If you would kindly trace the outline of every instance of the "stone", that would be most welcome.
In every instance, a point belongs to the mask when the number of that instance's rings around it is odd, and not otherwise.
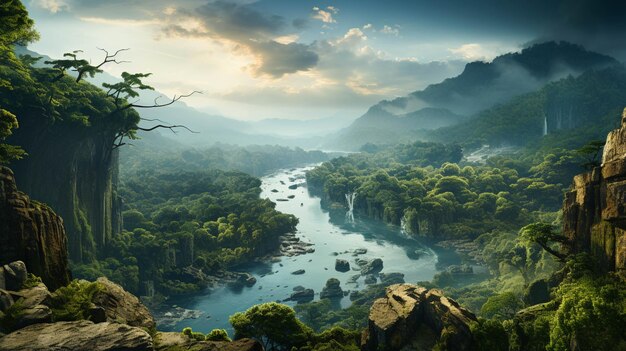
[[[34,324],[6,335],[0,339],[0,350],[7,351],[37,351],[60,350],[89,351],[121,350],[134,351],[150,351],[154,349],[152,339],[148,333],[141,328],[133,327],[123,324],[106,322],[95,324],[90,321],[78,321]]]
[[[294,190],[298,188],[298,184],[291,184],[293,185],[289,185],[288,188],[292,190]]]
[[[155,351],[168,351],[173,349],[180,350],[207,351],[263,351],[262,345],[256,340],[245,338],[230,342],[208,341],[197,341],[187,337],[177,332],[159,332],[155,337]]]
[[[320,298],[322,299],[326,298],[330,299],[339,298],[343,297],[343,291],[340,286],[340,282],[338,279],[334,278],[329,278],[331,279],[328,279],[325,286],[320,294]]]
[[[378,258],[374,258],[376,259],[371,260],[361,267],[362,274],[372,274],[379,273],[383,268],[383,263],[382,259]]]
[[[16,291],[21,289],[26,280],[28,276],[28,272],[25,264],[21,261],[15,261],[10,263],[3,266],[4,276],[4,285],[8,291],[9,290]]]
[[[48,305],[51,300],[52,296],[45,284],[41,283],[29,289],[23,289],[19,291],[14,293],[14,296],[22,299],[21,304],[27,308],[30,308],[41,304]]]
[[[359,255],[366,254],[368,250],[365,248],[357,248],[359,249],[355,249],[354,252],[355,255]]]
[[[257,281],[255,277],[248,273],[241,273],[238,278],[237,282],[248,287],[251,287],[255,285]]]
[[[365,278],[364,283],[370,285],[376,284],[377,280],[377,277],[373,274],[367,274]]]
[[[68,251],[67,238],[62,219],[54,211],[44,204],[32,201],[29,197],[17,189],[13,172],[9,168],[0,166],[0,234],[0,265],[4,265],[5,280],[13,286],[5,285],[6,290],[18,290],[22,287],[13,279],[19,279],[22,283],[27,278],[26,270],[42,278],[43,282],[51,289],[56,289],[69,283],[71,279],[68,262]],[[7,271],[6,265],[20,260],[11,267],[11,272]],[[58,189],[55,189],[55,196],[58,197]]]
[[[0,312],[3,312],[7,310],[14,302],[14,300],[12,296],[8,291],[1,289],[0,290]]]
[[[376,300],[370,310],[367,329],[363,332],[361,350],[365,351],[384,350],[400,350],[407,346],[408,350],[415,340],[431,339],[430,344],[440,343],[443,350],[456,350],[463,351],[472,349],[472,334],[469,325],[477,320],[473,314],[461,307],[454,301],[445,297],[439,290],[429,290],[412,284],[397,284],[387,287],[385,297]]]
[[[350,271],[350,264],[347,260],[343,259],[336,259],[335,266],[335,270],[339,272],[346,272]]]
[[[563,234],[567,239],[567,243],[561,248],[573,254],[582,253],[588,253],[592,255],[600,272],[615,271],[626,280],[626,119],[623,117],[621,127],[609,133],[603,153],[602,165],[589,172],[578,175],[574,178],[572,189],[566,194],[563,209]],[[626,117],[626,108],[624,114]]]
[[[296,275],[301,275],[305,273],[305,270],[304,269],[301,269],[291,272],[291,274]]]
[[[156,325],[154,318],[149,311],[139,300],[136,296],[126,291],[120,286],[110,281],[106,277],[101,277],[95,281],[103,286],[103,290],[96,294],[92,302],[97,306],[102,307],[105,311],[107,321],[124,323],[134,327],[141,327],[149,329],[154,329]]]
[[[20,329],[34,324],[43,323],[47,323],[52,322],[52,313],[51,309],[47,306],[43,305],[37,305],[30,308],[23,309],[21,313],[15,324],[15,329]]]
[[[312,289],[304,289],[302,290],[296,291],[290,295],[290,297],[286,300],[289,301],[294,301],[300,303],[305,303],[313,301],[314,297],[314,290]]]

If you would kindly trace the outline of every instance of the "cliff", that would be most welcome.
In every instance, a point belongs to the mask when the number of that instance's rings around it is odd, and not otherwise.
[[[0,166],[0,265],[4,265],[14,261],[20,260],[24,262],[28,270],[40,277],[50,287],[54,289],[67,284],[70,280],[70,276],[67,258],[67,241],[62,219],[45,205],[31,200],[22,192],[18,191],[13,173],[9,168]]]
[[[432,349],[437,344],[441,350],[471,350],[472,342],[472,334],[470,330],[470,324],[476,321],[476,317],[470,312],[461,307],[454,301],[443,296],[439,290],[430,290],[410,284],[396,284],[387,287],[385,297],[376,300],[370,309],[368,326],[363,335],[361,350],[366,351],[393,350],[405,349],[410,350]]]
[[[121,231],[121,203],[116,193],[117,181],[117,152],[111,152],[108,138],[100,136],[97,128],[79,128],[62,123],[52,124],[43,123],[31,114],[20,114],[21,127],[12,138],[12,142],[23,147],[30,155],[12,166],[18,180],[20,188],[31,196],[50,205],[64,219],[68,237],[69,258],[78,262],[89,261],[99,248],[103,247],[111,236]]]
[[[563,232],[569,241],[569,248],[572,253],[580,253],[584,252],[592,254],[597,265],[598,270],[602,272],[615,271],[626,277],[626,108],[621,119],[621,127],[609,133],[603,153],[601,166],[595,168],[591,171],[583,174],[577,175],[574,179],[572,190],[566,194],[563,210]]]

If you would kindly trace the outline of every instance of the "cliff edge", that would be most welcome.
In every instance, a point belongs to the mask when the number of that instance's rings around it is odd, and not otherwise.
[[[0,265],[6,265],[11,262],[20,260],[24,262],[28,270],[41,278],[46,285],[52,289],[67,285],[71,278],[68,266],[67,251],[67,240],[62,219],[46,205],[33,201],[26,195],[17,189],[13,172],[8,168],[0,166]],[[6,267],[0,269],[2,275],[9,274]]]
[[[626,278],[626,108],[622,114],[621,127],[609,133],[604,149],[601,166],[595,168],[589,172],[578,175],[574,178],[572,190],[566,194],[563,210],[563,233],[569,240],[569,248],[572,253],[589,253],[593,256],[599,272],[617,271],[621,276]]]

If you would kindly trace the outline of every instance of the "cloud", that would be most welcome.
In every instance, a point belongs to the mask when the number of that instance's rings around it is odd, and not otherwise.
[[[275,78],[279,78],[286,74],[295,73],[299,71],[307,71],[316,65],[319,59],[317,54],[309,50],[309,46],[297,43],[282,44],[273,40],[271,41],[251,44],[252,51],[261,59],[251,67],[254,74],[264,74]]]
[[[384,25],[382,29],[380,31],[381,33],[393,35],[398,36],[400,32],[399,31],[399,27],[400,26],[396,25],[392,27],[388,25]]]
[[[166,35],[173,37],[206,37],[229,45],[233,51],[250,55],[254,57],[256,62],[247,68],[255,77],[264,75],[274,78],[279,78],[286,74],[295,73],[299,71],[306,71],[315,66],[318,60],[317,54],[309,50],[309,46],[294,42],[298,35],[288,32],[287,21],[281,16],[261,12],[248,5],[222,1],[217,1],[200,6],[192,11],[178,11],[168,18],[168,23],[163,30]]]
[[[316,13],[312,16],[315,19],[319,20],[327,24],[333,23],[337,23],[333,16],[334,15],[336,15],[339,11],[336,7],[330,6],[329,5],[326,9],[322,9],[318,7],[313,7],[313,11]]]
[[[475,43],[468,43],[456,48],[451,48],[447,50],[452,53],[463,58],[468,61],[486,61],[492,59],[496,54],[493,52],[486,49],[479,44]]]
[[[65,10],[67,10],[69,6],[67,2],[64,0],[35,0],[31,2],[33,3],[40,8],[50,11],[52,13],[56,13]]]

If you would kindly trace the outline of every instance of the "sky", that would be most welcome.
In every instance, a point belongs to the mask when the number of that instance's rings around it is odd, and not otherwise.
[[[187,99],[186,103],[200,110],[242,120],[258,120],[267,118],[312,119],[333,117],[356,118],[378,101],[404,95],[461,73],[466,62],[478,60],[488,61],[500,54],[516,51],[535,42],[550,40],[567,40],[624,60],[626,54],[626,1],[578,0],[437,0],[400,1],[396,0],[207,0],[24,0],[42,38],[30,46],[33,51],[59,58],[66,52],[82,50],[82,55],[97,64],[102,58],[101,48],[111,51],[129,47],[119,57],[128,63],[105,65],[106,72],[119,76],[123,71],[152,73],[147,82],[168,96],[197,90],[203,93]]]

